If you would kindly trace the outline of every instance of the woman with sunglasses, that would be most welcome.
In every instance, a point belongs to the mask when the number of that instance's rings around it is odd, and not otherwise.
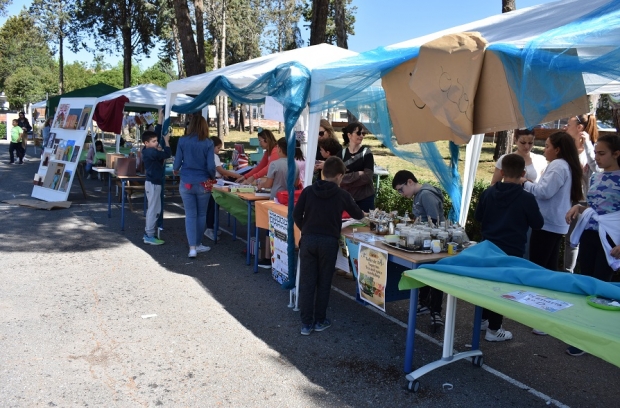
[[[319,141],[331,138],[337,141],[334,130],[329,121],[325,119],[321,119],[320,124],[318,136],[319,136],[318,141]],[[313,177],[315,180],[321,178],[320,174],[323,168],[325,158],[323,156],[320,151],[320,147],[317,141],[317,149],[315,161],[314,171],[315,173]]]
[[[574,140],[579,156],[579,161],[583,171],[581,183],[584,198],[586,197],[589,187],[591,176],[595,173],[600,171],[596,164],[593,144],[598,140],[598,128],[596,122],[596,117],[592,114],[585,114],[570,117],[564,129]],[[577,261],[579,250],[579,246],[573,248],[570,244],[569,238],[576,224],[577,220],[576,217],[571,224],[568,232],[565,236],[564,270],[568,272],[573,273]],[[572,203],[585,205],[585,201],[580,203]]]
[[[340,186],[352,195],[357,205],[365,212],[375,208],[374,204],[375,194],[373,178],[374,174],[374,157],[369,147],[362,145],[365,132],[362,123],[354,122],[343,129],[343,136],[345,148],[342,150],[341,157],[346,167],[347,172],[344,176]]]
[[[257,166],[235,181],[239,183],[247,184],[251,184],[255,181],[267,175],[269,165],[271,162],[279,159],[277,146],[277,142],[272,132],[266,129],[259,128],[258,138],[259,144],[265,151],[264,156]]]

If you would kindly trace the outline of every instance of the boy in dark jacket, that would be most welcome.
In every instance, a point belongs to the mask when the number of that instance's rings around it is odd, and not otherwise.
[[[145,146],[142,152],[142,158],[146,175],[145,188],[145,192],[148,203],[146,218],[145,234],[143,238],[144,243],[152,245],[160,245],[165,242],[155,237],[156,225],[161,209],[161,197],[162,185],[165,175],[165,159],[171,157],[171,150],[169,146],[169,134],[164,136],[165,145],[162,150],[159,147],[157,134],[152,131],[145,131],[142,135],[142,141]]]
[[[342,217],[343,210],[348,212],[353,218],[360,219],[364,217],[364,213],[357,205],[350,194],[339,187],[346,170],[343,161],[338,157],[329,157],[325,162],[323,168],[324,180],[319,180],[303,190],[294,209],[293,215],[295,223],[301,231],[300,248],[299,252],[300,262],[299,301],[302,322],[301,335],[308,335],[313,331],[321,332],[331,326],[330,320],[326,318],[326,314],[337,255],[339,248],[338,241],[341,233]]]
[[[525,175],[525,160],[517,154],[508,154],[502,160],[502,170],[503,182],[498,182],[484,191],[481,196],[475,212],[475,219],[482,224],[482,239],[489,240],[508,255],[513,256],[524,257],[528,228],[537,230],[543,227],[544,221],[535,198],[532,194],[524,190],[519,179]],[[486,328],[485,341],[504,341],[512,339],[512,333],[502,328],[503,315],[484,309],[482,328]]]
[[[420,184],[415,176],[412,172],[405,170],[401,170],[396,173],[392,182],[392,187],[402,196],[413,199],[413,204],[412,211],[414,218],[419,220],[424,223],[430,220],[436,225],[445,220],[443,205],[443,194],[439,189],[429,184]],[[443,296],[443,292],[437,289],[425,286],[419,289],[419,303],[417,307],[417,316],[429,314],[431,318],[430,323],[435,331],[444,324],[441,316]]]

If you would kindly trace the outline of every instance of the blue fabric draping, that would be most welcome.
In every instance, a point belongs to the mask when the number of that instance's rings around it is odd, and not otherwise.
[[[523,285],[582,295],[595,295],[613,299],[620,299],[620,287],[588,276],[561,272],[551,271],[522,258],[507,255],[495,245],[489,241],[484,241],[476,245],[462,251],[459,255],[442,259],[436,263],[424,265],[425,268],[462,276],[466,276],[479,279]]]
[[[191,102],[181,105],[173,105],[171,109],[179,113],[190,113],[200,111],[210,103],[220,92],[224,92],[236,102],[251,104],[264,102],[266,96],[271,96],[284,107],[285,135],[287,141],[288,170],[287,181],[289,193],[288,212],[288,280],[281,285],[286,289],[291,289],[295,286],[296,272],[296,262],[294,236],[294,223],[292,215],[294,204],[295,171],[296,165],[294,160],[295,150],[295,140],[294,127],[307,103],[311,79],[309,70],[304,66],[296,62],[289,62],[280,65],[273,70],[263,75],[247,86],[242,88],[234,86],[225,76],[219,76],[215,79],[198,95]],[[169,119],[165,120],[162,133],[166,134],[169,124]]]

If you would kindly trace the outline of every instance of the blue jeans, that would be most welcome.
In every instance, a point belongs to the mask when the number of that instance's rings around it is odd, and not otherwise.
[[[200,245],[205,228],[207,207],[211,193],[205,191],[204,187],[200,183],[192,184],[190,189],[185,188],[185,183],[181,181],[179,188],[185,211],[185,224],[188,243],[190,247],[194,247]]]

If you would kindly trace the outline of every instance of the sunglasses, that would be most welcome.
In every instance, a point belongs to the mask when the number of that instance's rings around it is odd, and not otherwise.
[[[357,136],[362,136],[362,137],[366,135],[366,132],[361,131],[363,130],[359,130],[356,132],[351,133],[353,134],[357,134]]]
[[[263,132],[263,128],[261,127],[257,127],[257,131],[258,133],[262,133]]]
[[[325,131],[320,131],[319,130],[318,135],[322,137],[323,135],[324,137]]]

